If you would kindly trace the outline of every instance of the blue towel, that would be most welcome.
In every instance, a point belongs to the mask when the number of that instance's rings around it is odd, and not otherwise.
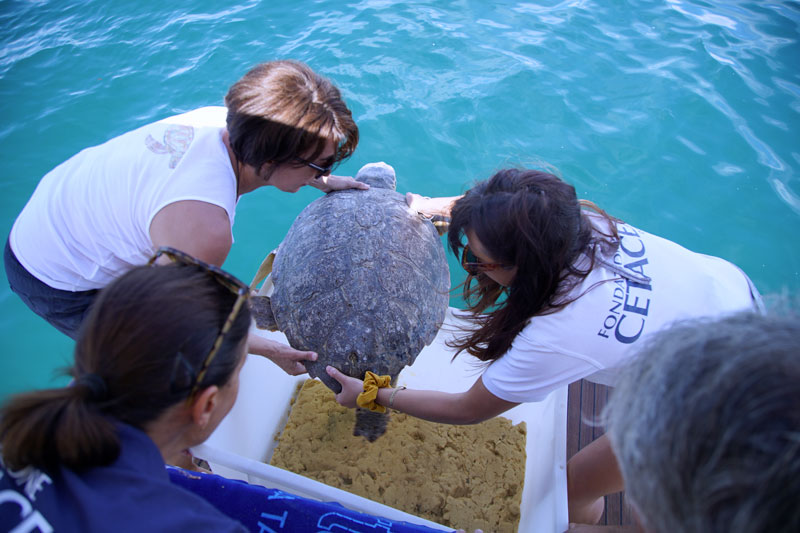
[[[204,498],[222,512],[245,525],[251,531],[257,533],[300,532],[369,533],[441,533],[441,530],[352,511],[335,502],[323,502],[294,495],[289,493],[215,475],[188,471],[168,465],[167,469],[172,482]]]

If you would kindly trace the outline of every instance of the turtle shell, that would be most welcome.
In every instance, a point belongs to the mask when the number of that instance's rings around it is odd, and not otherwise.
[[[395,191],[395,172],[388,164],[374,163],[362,168],[355,178],[371,185],[369,190],[347,190],[332,192],[308,205],[298,216],[278,249],[272,271],[273,291],[271,298],[272,312],[278,327],[295,349],[316,351],[319,361],[305,364],[310,375],[321,379],[332,390],[339,392],[341,386],[324,372],[329,363],[349,376],[363,378],[367,370],[395,378],[404,366],[412,364],[422,348],[433,341],[445,317],[449,299],[449,270],[439,235],[431,222],[408,208],[404,196]]]

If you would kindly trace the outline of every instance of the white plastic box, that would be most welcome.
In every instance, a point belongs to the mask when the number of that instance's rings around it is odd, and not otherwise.
[[[308,376],[290,376],[264,357],[249,355],[242,372],[238,400],[232,411],[206,443],[193,449],[196,455],[209,461],[215,473],[323,501],[336,501],[353,510],[397,520],[420,524],[447,531],[452,529],[393,508],[267,464],[277,443],[276,439],[286,423],[291,401],[299,386]],[[543,402],[520,405],[502,414],[514,423],[526,422],[527,430],[525,478],[522,499],[519,532],[564,532],[568,526],[565,459],[566,451],[566,413],[567,387],[553,393]],[[460,324],[450,308],[444,325],[433,343],[421,352],[414,364],[401,372],[397,383],[412,388],[459,392],[469,389],[480,373],[475,358],[462,354],[451,363],[453,351],[444,344]],[[258,330],[259,334],[286,343],[282,334]],[[458,526],[473,530],[468,523]]]

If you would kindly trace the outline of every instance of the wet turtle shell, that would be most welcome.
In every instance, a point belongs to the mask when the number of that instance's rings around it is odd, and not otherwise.
[[[380,375],[391,375],[393,380],[406,365],[412,364],[422,348],[433,341],[445,317],[449,299],[449,273],[444,251],[437,230],[431,222],[408,208],[404,196],[395,191],[396,178],[393,168],[383,163],[364,165],[355,178],[369,184],[370,190],[348,190],[332,192],[308,205],[298,216],[278,249],[272,268],[273,291],[270,304],[275,323],[295,349],[316,351],[319,361],[305,363],[310,375],[321,379],[332,390],[339,393],[341,386],[324,372],[326,365],[332,365],[348,375],[362,379],[368,370]]]

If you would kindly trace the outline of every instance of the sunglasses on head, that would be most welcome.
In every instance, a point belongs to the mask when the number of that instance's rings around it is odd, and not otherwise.
[[[299,162],[317,171],[317,175],[315,175],[315,179],[328,175],[333,170],[333,164],[326,167],[323,167],[299,157],[294,158]]]
[[[503,269],[507,270],[514,267],[499,263],[490,263],[482,262],[471,250],[468,245],[464,245],[461,257],[461,265],[467,272],[470,276],[475,276],[482,272],[493,271],[499,269]]]
[[[153,266],[160,256],[166,257],[174,263],[198,267],[207,273],[219,284],[237,295],[235,302],[208,354],[204,360],[195,378],[189,398],[193,398],[200,386],[211,364],[218,353],[225,337],[232,327],[239,312],[250,296],[250,290],[249,286],[234,276],[217,267],[204,262],[195,258],[190,255],[171,247],[160,247],[150,259],[147,264]]]

